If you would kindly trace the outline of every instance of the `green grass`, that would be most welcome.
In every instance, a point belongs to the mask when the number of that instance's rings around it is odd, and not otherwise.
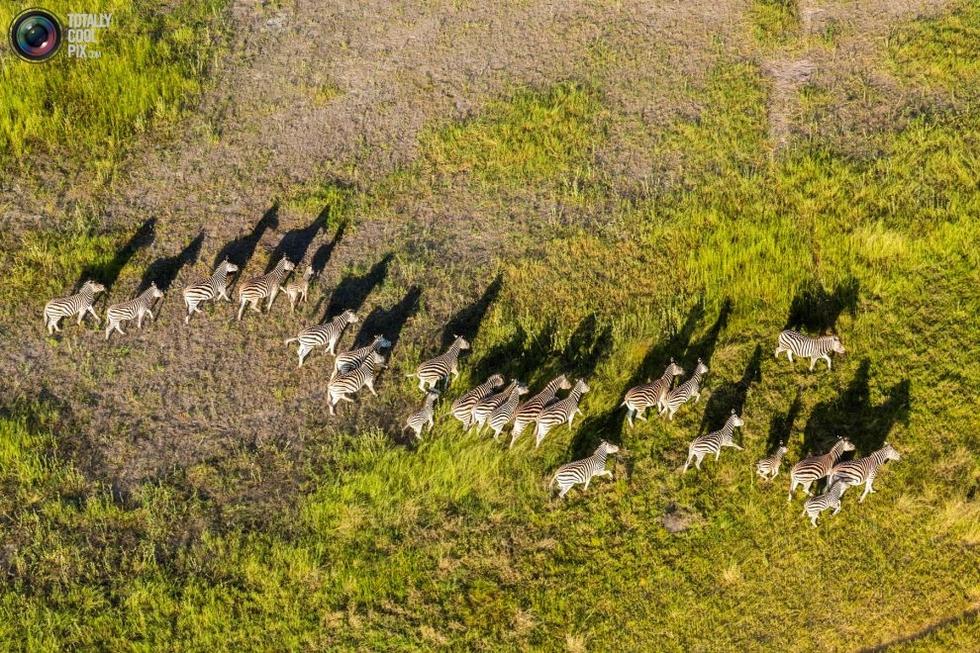
[[[763,46],[775,46],[784,45],[797,36],[799,32],[800,23],[797,0],[753,0],[748,14],[751,20],[753,33],[757,41]]]
[[[898,75],[916,83],[945,89],[956,96],[976,97],[975,90],[980,82],[980,60],[977,55],[977,44],[980,40],[980,8],[972,3],[965,3],[960,9],[952,13],[930,20],[915,22],[896,32],[889,40],[889,46],[893,71]]]

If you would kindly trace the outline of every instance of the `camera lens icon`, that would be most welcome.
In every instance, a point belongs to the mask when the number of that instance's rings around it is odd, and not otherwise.
[[[9,34],[11,45],[15,53],[23,59],[32,62],[39,62],[44,61],[55,55],[62,45],[62,28],[60,22],[51,12],[41,9],[29,9],[16,16],[11,25]]]

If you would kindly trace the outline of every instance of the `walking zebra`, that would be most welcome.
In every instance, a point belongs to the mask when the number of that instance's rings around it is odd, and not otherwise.
[[[818,516],[825,510],[829,508],[833,508],[832,516],[838,514],[841,509],[841,496],[846,486],[843,482],[838,481],[832,484],[827,492],[817,496],[809,498],[804,502],[802,515],[809,515],[812,526],[816,529]]]
[[[513,417],[517,409],[521,396],[525,395],[528,391],[528,386],[516,382],[510,394],[505,401],[492,411],[487,419],[487,423],[493,431],[493,436],[495,441],[499,439],[500,434]]]
[[[684,370],[671,359],[669,364],[660,378],[653,382],[648,382],[631,388],[626,392],[624,400],[621,406],[627,406],[627,418],[630,428],[634,426],[633,417],[646,421],[645,414],[648,408],[653,406],[662,407],[675,377],[685,374]]]
[[[429,390],[426,395],[422,408],[418,411],[410,415],[402,431],[410,430],[414,432],[416,439],[422,440],[422,433],[428,424],[430,431],[434,425],[434,409],[435,403],[439,396],[438,392],[434,390]]]
[[[605,470],[606,456],[620,451],[617,446],[602,440],[592,456],[587,458],[562,465],[556,472],[549,485],[557,484],[559,488],[559,498],[563,498],[572,487],[577,484],[584,484],[583,491],[588,489],[591,479],[597,476],[602,476],[612,479],[612,470]]]
[[[576,414],[583,414],[578,405],[582,395],[591,390],[584,379],[579,379],[571,390],[568,396],[547,406],[541,411],[536,420],[535,442],[536,449],[551,430],[566,423],[571,427]]]
[[[468,429],[471,424],[473,409],[479,401],[485,398],[504,385],[504,378],[499,374],[492,374],[487,380],[475,387],[465,393],[453,402],[451,406],[450,411],[453,417],[462,422],[463,426]]]
[[[834,335],[822,336],[815,338],[790,330],[784,330],[779,334],[777,347],[775,351],[775,357],[778,358],[780,353],[785,352],[789,361],[793,362],[793,355],[810,358],[810,371],[814,369],[816,363],[820,358],[825,360],[830,371],[831,363],[830,353],[844,354],[845,350],[839,338]]]
[[[501,391],[490,394],[476,402],[471,412],[470,425],[470,429],[475,427],[478,434],[482,431],[491,413],[505,402],[520,383],[513,379],[510,384]]]
[[[470,350],[470,344],[461,336],[454,336],[454,340],[450,347],[443,353],[419,365],[415,373],[407,376],[419,378],[419,387],[423,392],[427,390],[427,386],[435,387],[438,382],[445,379],[448,386],[451,382],[450,375],[454,378],[458,376],[458,360],[461,351]]]
[[[519,407],[514,416],[510,445],[511,449],[527,425],[535,423],[542,410],[553,401],[558,391],[571,389],[572,385],[565,375],[560,375],[548,383],[543,390]]]
[[[231,298],[227,294],[227,284],[228,276],[238,271],[239,267],[225,258],[215,269],[210,277],[206,280],[189,286],[184,289],[182,295],[188,310],[188,315],[184,318],[187,325],[193,313],[200,312],[199,305],[207,301],[221,299],[231,302]]]
[[[381,350],[392,346],[392,342],[380,335],[375,335],[371,343],[363,347],[338,354],[335,359],[334,364],[334,374],[346,372],[357,367],[373,352]]]
[[[695,438],[689,446],[689,454],[682,473],[686,473],[690,462],[694,459],[696,469],[700,470],[700,465],[705,455],[714,453],[716,462],[719,458],[722,447],[731,447],[740,451],[744,449],[734,442],[734,429],[743,426],[743,420],[732,410],[731,415],[721,429]]]
[[[803,459],[793,466],[790,473],[791,479],[788,497],[788,501],[792,501],[793,493],[798,484],[802,486],[807,495],[811,495],[810,488],[813,483],[827,476],[844,452],[853,451],[856,447],[846,438],[839,438],[828,453],[817,456],[811,456]]]
[[[328,354],[335,354],[335,347],[347,326],[358,321],[357,316],[349,309],[334,318],[330,323],[306,328],[295,337],[284,340],[284,344],[288,345],[293,342],[298,342],[298,356],[299,362],[298,367],[302,365],[306,357],[315,347],[326,346]]]
[[[385,358],[375,350],[357,367],[349,371],[335,376],[330,379],[327,386],[329,411],[331,415],[335,415],[335,406],[341,401],[354,402],[348,395],[356,393],[363,387],[367,387],[376,398],[377,394],[373,386],[376,376],[385,366]]]
[[[702,379],[709,369],[699,357],[692,377],[668,392],[666,398],[661,402],[660,414],[666,413],[671,422],[674,415],[679,408],[693,397],[695,398],[695,403],[699,402]]]
[[[250,304],[253,311],[261,313],[260,303],[263,298],[268,298],[266,310],[270,310],[283,282],[296,265],[284,256],[269,273],[251,279],[243,284],[239,289],[240,306],[237,317],[240,322],[246,306]]]
[[[827,478],[828,484],[839,482],[844,483],[844,492],[848,487],[864,484],[865,488],[858,502],[863,502],[867,495],[874,492],[872,486],[879,469],[888,460],[897,461],[901,459],[901,455],[893,446],[886,442],[882,448],[875,451],[868,456],[839,464],[832,468]]]
[[[156,300],[163,297],[163,292],[159,290],[154,281],[145,291],[135,298],[109,307],[106,312],[107,326],[105,333],[105,340],[109,339],[113,329],[117,330],[120,334],[125,335],[120,323],[136,318],[138,330],[142,328],[142,321],[144,317],[154,319],[152,308]]]
[[[777,450],[771,455],[760,460],[756,464],[756,470],[758,475],[767,481],[772,481],[778,474],[783,458],[788,450],[782,441],[780,441]]]
[[[77,324],[81,324],[86,314],[90,314],[96,319],[96,323],[100,324],[101,320],[93,308],[95,295],[106,290],[104,286],[96,281],[88,280],[82,286],[78,293],[67,297],[53,299],[45,305],[43,313],[47,330],[49,335],[61,331],[58,324],[63,317],[77,316]]]
[[[280,286],[280,290],[287,295],[290,301],[291,312],[294,312],[296,305],[306,301],[311,280],[315,277],[315,272],[313,266],[308,266],[300,279],[294,279],[284,286]]]

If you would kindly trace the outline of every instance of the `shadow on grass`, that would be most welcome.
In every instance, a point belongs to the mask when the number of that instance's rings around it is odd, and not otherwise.
[[[376,307],[363,319],[352,348],[364,346],[370,343],[376,335],[382,335],[392,343],[390,351],[394,351],[404,327],[409,319],[416,314],[419,308],[422,289],[418,286],[412,286],[400,301],[390,308]]]
[[[685,364],[690,366],[690,371],[686,370],[690,373],[696,365],[696,361],[699,357],[710,368],[710,363],[720,335],[727,325],[732,311],[732,300],[725,298],[715,322],[701,338],[687,346],[683,359]],[[703,315],[703,307],[697,308]]]
[[[865,455],[882,446],[896,422],[907,423],[911,403],[910,382],[906,378],[891,386],[883,403],[872,405],[870,398],[871,362],[865,357],[847,387],[834,399],[817,404],[813,409],[804,429],[804,452],[824,453],[838,436],[848,437],[857,447],[856,455]]]
[[[499,273],[481,295],[478,299],[455,314],[447,323],[443,331],[441,342],[441,347],[443,351],[455,340],[456,336],[463,336],[472,346],[478,334],[483,320],[492,304],[499,294],[503,284],[503,276]]]
[[[801,412],[802,408],[802,387],[798,387],[793,401],[785,414],[774,415],[771,419],[767,443],[767,454],[776,450],[781,442],[788,446],[795,423]]]
[[[326,310],[321,319],[321,323],[325,323],[334,316],[344,310],[358,311],[363,305],[370,293],[386,279],[389,266],[394,257],[394,253],[388,253],[365,273],[361,275],[348,275],[337,285],[332,294]]]
[[[104,264],[86,266],[81,272],[75,285],[75,293],[86,280],[94,280],[104,285],[107,291],[111,291],[113,285],[117,279],[122,269],[139,250],[151,244],[155,238],[156,218],[149,218],[142,223],[124,245],[117,250],[111,261]]]
[[[226,258],[243,270],[253,255],[258,244],[265,233],[278,227],[278,216],[279,204],[277,200],[263,215],[248,234],[239,236],[222,247],[215,257],[212,268],[216,266]],[[236,279],[241,276],[241,271],[236,275]]]
[[[817,279],[810,279],[800,284],[792,301],[790,311],[784,329],[801,330],[812,333],[828,333],[834,331],[840,315],[845,312],[854,317],[859,300],[860,284],[858,279],[851,277],[827,291]]]
[[[304,259],[310,246],[320,231],[326,226],[328,210],[324,209],[310,224],[304,227],[287,231],[282,237],[271,253],[265,270],[266,274],[271,271],[282,257],[286,257],[298,266]]]
[[[706,406],[699,429],[699,434],[712,431],[721,428],[727,420],[733,410],[740,416],[744,417],[743,412],[748,393],[753,384],[761,383],[762,379],[761,366],[763,351],[761,345],[757,345],[745,368],[741,377],[737,382],[727,381],[712,391]]]
[[[205,236],[203,230],[180,252],[174,256],[158,258],[147,267],[143,275],[139,288],[139,292],[143,291],[155,282],[158,288],[165,292],[169,290],[182,268],[186,265],[192,265],[197,262]]]
[[[924,627],[913,633],[878,645],[861,649],[859,653],[880,653],[921,640],[949,626],[955,626],[972,624],[980,618],[980,606],[974,606],[960,613],[937,621]]]
[[[320,275],[326,267],[334,251],[343,238],[349,222],[344,221],[338,227],[332,238],[318,247],[311,258],[311,265],[316,275]]]

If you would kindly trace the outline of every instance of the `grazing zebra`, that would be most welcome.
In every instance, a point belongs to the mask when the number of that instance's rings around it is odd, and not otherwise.
[[[495,441],[499,439],[499,435],[514,416],[518,406],[521,396],[525,395],[528,391],[528,387],[520,383],[516,383],[507,399],[491,412],[486,422],[493,431],[493,436]]]
[[[702,379],[709,369],[699,357],[692,377],[668,392],[666,398],[661,402],[660,414],[666,413],[671,422],[674,415],[679,408],[694,396],[695,403],[699,402]]]
[[[345,373],[336,375],[330,379],[327,386],[329,411],[331,415],[335,415],[335,407],[341,400],[354,402],[348,395],[356,393],[363,387],[367,387],[374,396],[378,396],[373,386],[376,376],[385,366],[385,358],[375,350],[357,367]]]
[[[328,354],[335,354],[335,347],[347,326],[358,321],[357,316],[349,309],[334,318],[330,323],[322,325],[314,325],[303,330],[295,337],[284,340],[284,344],[288,345],[293,342],[298,342],[298,354],[299,362],[298,366],[302,366],[305,358],[315,347],[326,346]]]
[[[841,495],[846,487],[845,483],[839,481],[832,484],[827,492],[818,496],[809,498],[804,502],[802,515],[809,515],[813,528],[817,528],[817,518],[823,511],[829,508],[833,508],[832,516],[838,514],[841,509]]]
[[[375,335],[371,343],[363,347],[338,354],[335,359],[334,364],[334,373],[343,373],[355,368],[361,364],[371,353],[392,346],[392,342],[380,335]]]
[[[591,389],[583,379],[579,379],[571,390],[568,396],[547,406],[541,411],[536,420],[535,441],[535,448],[539,446],[550,430],[566,423],[571,427],[576,414],[583,414],[578,405],[582,395]]]
[[[61,331],[58,324],[63,317],[77,316],[77,324],[81,324],[87,312],[96,319],[96,323],[100,325],[101,321],[93,307],[96,295],[106,289],[103,284],[88,279],[82,286],[78,293],[67,297],[53,299],[45,305],[43,314],[49,335]]]
[[[507,401],[516,387],[521,384],[517,381],[513,379],[508,386],[500,391],[489,395],[476,402],[471,412],[470,425],[470,429],[475,427],[478,433],[480,433],[493,411]]]
[[[846,438],[839,438],[828,453],[817,456],[806,457],[791,468],[791,480],[788,497],[788,501],[792,501],[793,493],[798,484],[802,486],[807,495],[811,495],[810,488],[813,483],[827,476],[844,452],[853,451],[856,447]]]
[[[206,280],[189,286],[184,289],[182,295],[188,310],[188,315],[184,318],[187,325],[193,313],[200,312],[199,305],[207,301],[221,299],[231,302],[231,298],[227,294],[227,284],[228,276],[238,271],[238,266],[225,259],[216,267],[211,276]]]
[[[830,352],[844,354],[845,350],[839,338],[834,335],[822,336],[815,338],[790,330],[783,330],[778,337],[778,344],[774,354],[777,359],[780,353],[786,352],[788,360],[793,362],[793,355],[810,358],[810,370],[813,370],[817,361],[822,358],[826,361],[829,371],[831,367]]]
[[[294,263],[284,256],[269,273],[251,279],[242,285],[239,289],[240,306],[237,317],[240,322],[246,306],[250,304],[253,311],[261,313],[260,301],[268,296],[266,311],[270,310],[284,280],[295,267]]]
[[[284,286],[280,286],[280,290],[287,295],[290,301],[291,312],[294,312],[296,305],[306,301],[311,280],[315,277],[315,272],[313,266],[308,266],[304,272],[301,279],[294,279]]]
[[[760,460],[756,464],[756,468],[757,474],[765,480],[772,481],[778,474],[783,458],[788,450],[782,441],[780,441],[777,450],[771,455]]]
[[[602,476],[612,479],[612,471],[605,469],[607,455],[620,451],[617,446],[603,440],[592,455],[587,458],[562,465],[556,472],[548,487],[557,483],[560,490],[558,497],[562,499],[575,484],[584,484],[583,491],[587,490],[592,478]]]
[[[630,428],[634,426],[633,417],[646,421],[645,413],[648,408],[653,406],[662,407],[675,377],[685,374],[684,370],[671,359],[669,364],[660,378],[653,382],[648,382],[631,388],[626,392],[624,400],[621,406],[627,406],[627,418]]]
[[[435,387],[438,382],[445,379],[448,387],[451,382],[450,375],[454,378],[458,375],[458,360],[461,351],[470,349],[470,344],[461,336],[454,336],[454,340],[450,347],[443,353],[419,365],[415,373],[407,376],[419,378],[419,387],[423,392],[427,390],[427,386]]]
[[[450,410],[453,417],[462,422],[463,426],[468,429],[471,425],[473,409],[479,401],[487,397],[504,385],[504,378],[499,374],[494,374],[481,384],[466,392],[452,403]]]
[[[514,416],[511,441],[509,446],[513,447],[527,425],[535,423],[542,410],[551,403],[559,390],[569,390],[572,386],[565,375],[560,375],[548,383],[543,390],[519,407]]]
[[[705,455],[713,453],[717,462],[722,448],[727,446],[740,450],[744,449],[734,442],[734,429],[743,426],[743,420],[732,410],[731,415],[721,429],[695,438],[689,446],[689,454],[682,473],[686,473],[690,462],[694,459],[696,469],[700,470],[700,465]]]
[[[121,334],[125,335],[120,323],[134,319],[137,319],[137,328],[141,329],[144,316],[154,320],[152,308],[157,298],[163,298],[163,293],[153,282],[145,291],[135,298],[109,307],[106,312],[107,326],[104,339],[108,340],[114,328]]]
[[[879,469],[886,461],[891,460],[897,461],[901,459],[901,455],[893,446],[886,442],[882,448],[865,457],[839,464],[832,468],[827,478],[827,483],[841,482],[845,486],[842,493],[849,487],[864,484],[865,488],[858,502],[863,502],[867,495],[874,492],[872,486]]]
[[[422,434],[427,424],[430,430],[434,425],[434,409],[435,403],[439,396],[438,392],[434,390],[429,390],[426,395],[422,408],[418,411],[412,414],[407,420],[406,424],[403,428],[403,432],[410,429],[414,432],[416,439],[422,440]]]

